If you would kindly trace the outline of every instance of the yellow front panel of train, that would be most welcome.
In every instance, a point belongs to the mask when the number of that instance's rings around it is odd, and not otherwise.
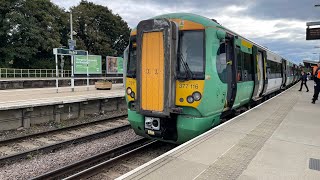
[[[203,95],[204,87],[204,80],[191,80],[187,81],[176,81],[176,105],[179,106],[187,106],[197,108],[201,101],[195,101],[192,103],[188,103],[187,101],[187,97],[192,95],[194,92],[198,92],[202,95]]]
[[[135,95],[135,96],[137,96],[136,85],[136,79],[132,78],[128,78],[127,76],[126,81],[126,92],[128,100],[128,101],[132,101],[136,100],[134,98],[129,95],[131,94],[127,94],[127,89],[130,88]],[[136,98],[138,97],[136,97],[134,97]]]
[[[141,83],[141,99],[142,109],[145,110],[155,111],[162,112],[164,108],[164,51],[163,32],[149,32],[143,34],[142,52]]]

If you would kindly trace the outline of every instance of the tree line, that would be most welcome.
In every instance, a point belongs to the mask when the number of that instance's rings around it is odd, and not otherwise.
[[[70,37],[69,12],[57,6],[49,0],[0,0],[0,68],[55,68],[54,56],[52,50],[58,47],[67,47]],[[92,54],[106,56],[121,56],[128,42],[130,31],[128,25],[118,14],[114,14],[111,10],[106,7],[82,0],[77,6],[70,8],[73,18],[73,31],[76,32],[73,37],[76,41],[76,49],[87,50]]]

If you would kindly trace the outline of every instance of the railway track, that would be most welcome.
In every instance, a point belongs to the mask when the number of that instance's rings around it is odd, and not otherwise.
[[[87,178],[94,179],[113,179],[139,166],[173,148],[175,145],[171,144],[167,144],[153,140],[143,138],[132,142],[116,148],[91,157],[74,163],[70,165],[55,170],[44,174],[37,177],[33,178],[34,180],[47,179],[83,179]]]
[[[30,158],[36,155],[55,151],[71,145],[82,143],[91,140],[108,136],[118,132],[121,132],[130,129],[130,125],[126,119],[126,116],[120,116],[97,121],[84,124],[76,125],[64,128],[57,129],[39,133],[0,141],[0,165],[9,164],[13,163],[22,159]]]

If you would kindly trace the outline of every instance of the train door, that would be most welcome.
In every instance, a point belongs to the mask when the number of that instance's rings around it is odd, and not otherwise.
[[[235,55],[234,40],[234,36],[229,34],[227,34],[226,39],[226,49],[227,67],[227,81],[228,85],[227,98],[227,102],[226,107],[229,111],[231,109],[234,103],[236,96],[237,89],[236,76],[236,66]]]
[[[153,19],[142,21],[138,24],[137,31],[137,96],[136,105],[139,113],[150,116],[158,115],[157,116],[169,117],[175,102],[175,81],[174,76],[177,58],[176,57],[178,25],[166,19]]]
[[[262,55],[262,60],[263,64],[262,62],[263,70],[263,90],[262,94],[259,95],[261,96],[266,93],[268,85],[268,81],[267,66],[267,57],[266,53],[267,55],[266,51],[262,51],[262,50],[260,51]]]
[[[287,72],[286,69],[286,60],[282,59],[282,88],[285,88],[286,86],[287,73],[285,72]]]
[[[260,51],[258,51],[257,54],[257,67],[258,83],[258,90],[257,95],[260,95],[262,93],[263,89],[264,82],[263,73],[264,69],[263,71],[263,53]]]

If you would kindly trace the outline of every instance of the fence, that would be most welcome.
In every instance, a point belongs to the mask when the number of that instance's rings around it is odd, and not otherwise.
[[[56,77],[56,70],[54,69],[22,69],[4,68],[0,68],[0,78],[52,78]],[[115,75],[111,74],[111,75],[106,74],[106,70],[102,70],[102,74],[97,76],[101,76],[101,75],[109,77],[116,77],[121,76],[121,74]],[[71,70],[64,70],[63,73],[63,77],[71,77]],[[61,70],[59,70],[59,77],[62,77]]]
[[[56,75],[56,70],[54,69],[20,69],[4,68],[0,68],[0,78],[46,78],[55,77]],[[63,73],[63,77],[71,77],[71,70],[64,70]],[[59,71],[59,77],[61,77],[61,71]]]

